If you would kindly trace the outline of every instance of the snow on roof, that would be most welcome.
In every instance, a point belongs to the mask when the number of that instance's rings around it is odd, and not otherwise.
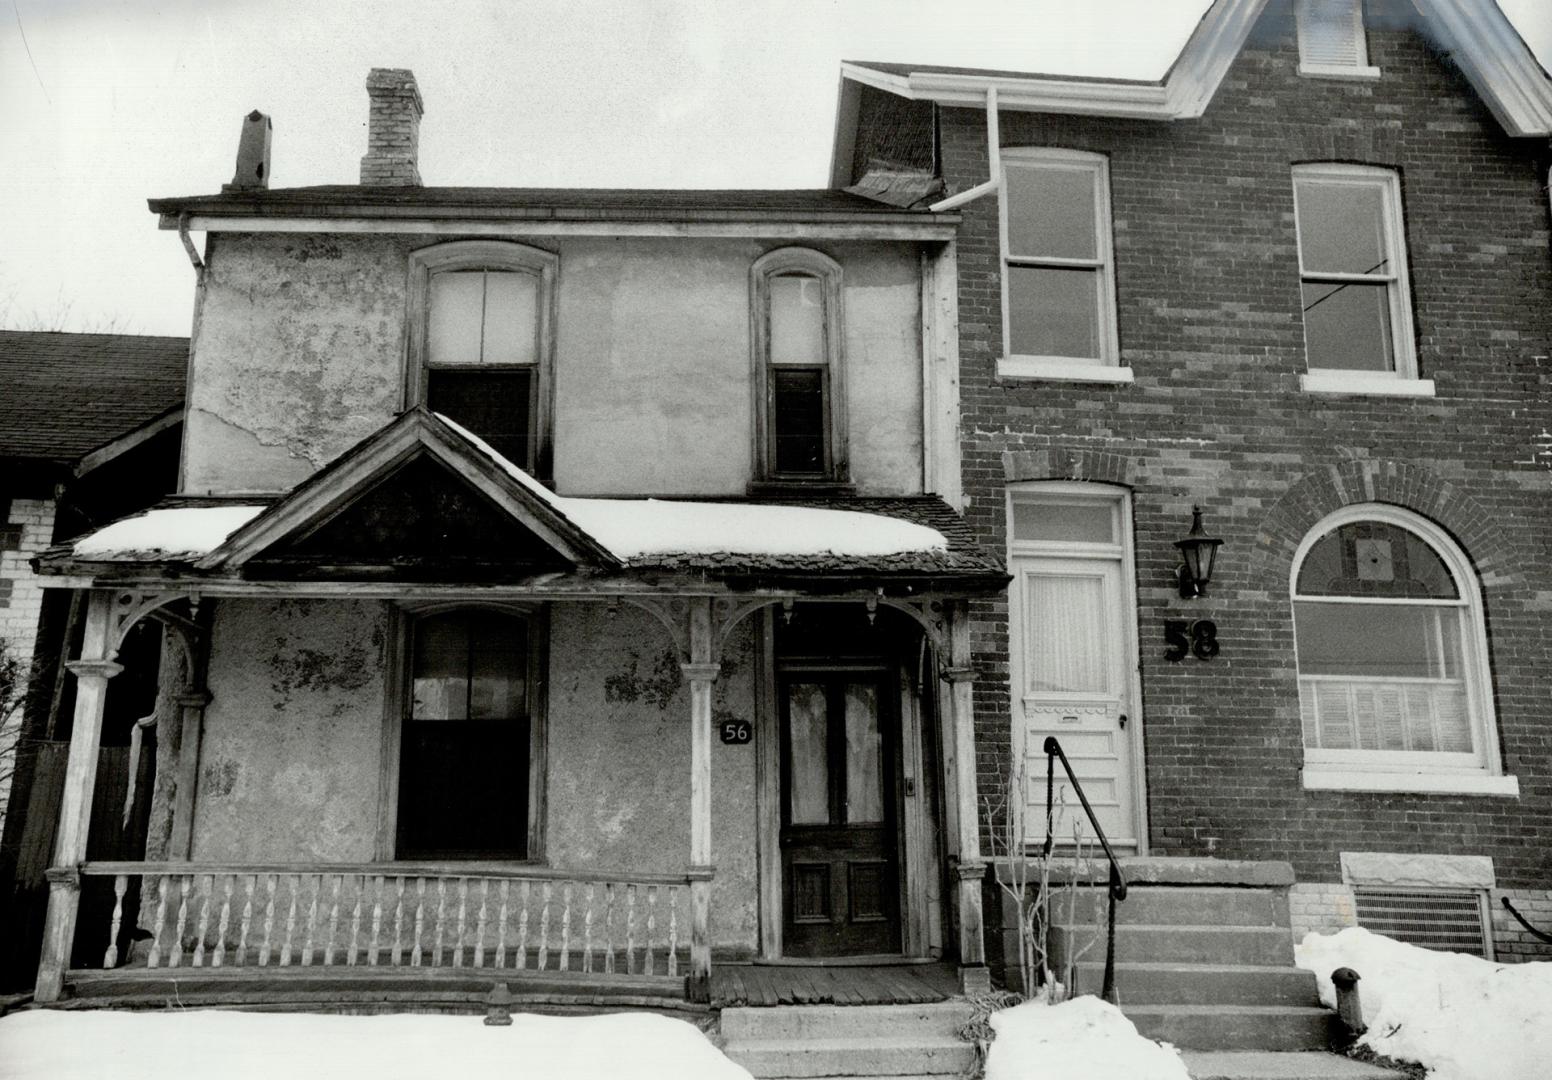
[[[228,536],[260,514],[266,507],[262,505],[223,505],[157,509],[115,522],[76,541],[72,548],[76,557],[96,561],[146,561],[191,558],[205,555],[221,544]]]
[[[334,1080],[345,1076],[384,1080],[453,1075],[462,1080],[554,1080],[622,1076],[637,1080],[749,1080],[750,1074],[727,1058],[692,1023],[655,1014],[635,1013],[567,1017],[514,1014],[511,1027],[485,1026],[478,1016],[392,1014],[365,1016],[175,1010],[139,1012],[34,1010],[14,1013],[0,1020],[0,1075],[58,1080],[164,1080],[217,1073],[231,1080]]]

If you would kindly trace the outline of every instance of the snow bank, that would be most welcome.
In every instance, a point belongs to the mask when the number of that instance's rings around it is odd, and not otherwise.
[[[76,556],[85,559],[160,559],[200,557],[219,546],[228,536],[260,514],[266,507],[247,504],[159,509],[113,523],[76,542],[73,549]]]
[[[1335,1008],[1335,992],[1329,975],[1336,969],[1349,966],[1361,976],[1358,988],[1368,1031],[1360,1041],[1377,1052],[1399,1060],[1418,1062],[1430,1069],[1429,1080],[1540,1080],[1552,1073],[1552,963],[1495,964],[1474,956],[1426,950],[1352,927],[1329,936],[1310,933],[1296,949],[1296,963],[1316,974],[1323,1003]]]
[[[1094,996],[1083,996],[1053,1006],[1034,1001],[994,1013],[989,1021],[997,1036],[990,1046],[984,1080],[1191,1080],[1175,1048],[1142,1037],[1116,1007]]]
[[[13,1080],[168,1080],[219,1075],[225,1080],[330,1080],[423,1080],[428,1077],[455,1077],[459,1080],[591,1080],[750,1080],[750,1074],[723,1056],[697,1028],[686,1022],[652,1014],[557,1017],[517,1014],[511,1027],[485,1027],[478,1016],[383,1015],[341,1016],[167,1010],[151,1013],[38,1011],[22,1012],[0,1019],[0,1079]]]

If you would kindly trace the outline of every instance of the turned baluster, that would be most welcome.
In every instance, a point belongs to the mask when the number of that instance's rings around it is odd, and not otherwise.
[[[611,975],[615,970],[615,954],[613,936],[613,925],[616,890],[615,884],[611,882],[605,884],[605,906],[604,929],[605,942],[604,951],[604,972]]]
[[[442,967],[443,955],[443,939],[446,892],[446,878],[437,877],[437,904],[435,916],[435,923],[433,951],[433,966]]]
[[[678,972],[677,950],[678,946],[678,906],[679,886],[671,885],[668,890],[669,921],[668,940],[667,974],[671,977],[677,976]]]
[[[505,967],[506,938],[509,902],[509,888],[510,882],[506,879],[502,879],[499,890],[500,895],[495,962],[496,967]]]
[[[161,940],[165,921],[167,901],[167,875],[158,878],[157,887],[157,901],[151,946],[149,951],[147,964],[148,968],[156,968],[161,958]]]
[[[573,882],[567,881],[564,886],[563,893],[563,903],[561,933],[561,949],[558,969],[562,971],[568,970],[569,961],[571,915]]]
[[[519,919],[517,947],[514,966],[519,969],[526,969],[526,961],[530,895],[531,891],[530,882],[524,880],[521,884],[521,906]]]
[[[116,966],[118,958],[117,940],[122,920],[123,899],[127,889],[127,875],[115,875],[114,890],[115,899],[110,926],[109,942],[104,956],[103,967],[110,970]]]
[[[217,942],[211,958],[213,967],[223,967],[230,921],[232,894],[236,875],[226,873],[223,877],[224,884],[223,897],[218,922]]]
[[[313,887],[311,899],[309,904],[301,960],[302,966],[310,966],[313,960],[316,931],[316,924],[322,884],[321,875],[311,875]]]
[[[244,905],[240,914],[239,929],[239,938],[235,960],[238,966],[247,966],[247,956],[248,938],[252,922],[254,893],[257,887],[257,875],[248,875],[244,895]]]
[[[627,974],[635,974],[635,914],[636,886],[632,884],[626,884],[626,929],[625,952]]]
[[[475,967],[484,967],[484,943],[487,924],[487,903],[489,879],[481,878],[480,883],[480,891],[479,906],[477,915],[476,938],[473,961]]]
[[[547,969],[547,964],[550,930],[550,915],[552,892],[552,882],[546,880],[542,886],[542,901],[537,960],[537,969],[542,971]]]
[[[343,874],[335,874],[333,878],[333,883],[328,921],[328,935],[324,953],[324,966],[331,966],[334,962],[340,898]]]
[[[583,964],[582,971],[589,973],[593,970],[592,953],[592,934],[594,914],[595,883],[588,882],[586,892],[586,908],[584,914],[584,927]]]
[[[363,898],[366,891],[368,879],[364,874],[357,884],[351,920],[351,928],[347,961],[347,966],[354,966],[357,962],[357,957]]]
[[[270,960],[274,917],[274,909],[276,878],[276,874],[265,874],[265,905],[263,927],[263,935],[259,958],[259,966],[267,966]]]
[[[391,953],[391,960],[393,967],[402,966],[404,900],[406,884],[404,875],[398,875],[397,880],[396,895],[393,924],[393,943]]]
[[[421,961],[424,920],[425,892],[426,883],[425,878],[421,876],[417,881],[417,897],[415,906],[413,947],[410,962],[411,966],[421,966]]]
[[[197,939],[192,960],[192,966],[199,967],[204,965],[206,950],[205,941],[209,926],[210,906],[214,890],[214,880],[212,875],[206,874],[205,879],[205,888],[201,904],[197,930]]]
[[[462,957],[465,938],[468,883],[468,879],[464,877],[459,879],[458,893],[457,932],[454,944],[452,963],[453,968],[462,966]]]
[[[300,875],[290,874],[290,897],[284,936],[282,946],[280,962],[280,966],[289,966],[291,962],[293,940],[296,924]]]
[[[187,926],[188,898],[194,875],[181,875],[179,879],[179,902],[175,935],[169,952],[168,967],[178,967],[182,957],[183,941]]]
[[[648,975],[654,974],[655,963],[653,951],[656,927],[656,907],[659,888],[654,885],[647,885],[646,890],[647,910],[645,939],[644,943],[643,972]]]
[[[382,918],[382,911],[385,888],[385,879],[383,875],[375,875],[374,897],[371,918],[371,925],[368,956],[368,963],[372,966],[378,965],[380,956],[380,929]]]

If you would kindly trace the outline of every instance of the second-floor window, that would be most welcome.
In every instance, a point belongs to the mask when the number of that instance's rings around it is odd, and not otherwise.
[[[409,404],[421,403],[467,428],[514,464],[540,476],[548,473],[553,328],[550,320],[557,258],[553,254],[511,243],[477,241],[446,244],[416,252],[412,257],[411,357],[408,393]]]

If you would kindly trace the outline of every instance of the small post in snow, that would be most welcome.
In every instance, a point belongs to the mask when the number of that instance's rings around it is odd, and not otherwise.
[[[1345,1035],[1345,1044],[1349,1045],[1367,1029],[1363,1019],[1358,983],[1360,978],[1358,973],[1349,967],[1342,967],[1332,972],[1331,976],[1336,993],[1338,1017],[1344,1029]]]

